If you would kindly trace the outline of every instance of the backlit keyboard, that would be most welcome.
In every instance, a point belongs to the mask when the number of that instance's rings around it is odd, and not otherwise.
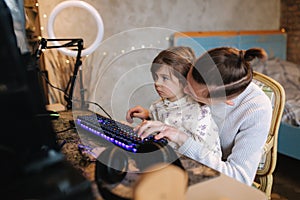
[[[114,120],[95,113],[96,114],[78,116],[76,120],[77,128],[79,128],[95,135],[102,139],[122,148],[124,150],[136,153],[142,152],[143,145],[151,143],[156,143],[161,146],[167,145],[168,141],[165,139],[156,140],[153,135],[150,136],[144,139],[142,139],[134,132],[132,127],[129,126]]]

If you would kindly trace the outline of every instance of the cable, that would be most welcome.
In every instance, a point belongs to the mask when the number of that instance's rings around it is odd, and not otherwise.
[[[55,131],[56,134],[68,131],[76,128],[74,127],[69,127],[69,128],[59,131]]]
[[[65,96],[67,96],[66,92],[64,92],[66,91],[62,89],[57,87],[50,83],[49,79],[47,78],[45,74],[39,71],[39,74],[43,77],[47,84],[48,84],[53,88],[58,90],[64,93]]]
[[[106,112],[105,110],[102,106],[95,102],[89,101],[85,101],[83,102],[93,104],[97,106],[111,119],[113,118],[108,114],[107,110]],[[73,99],[72,101],[80,102],[80,100]]]
[[[44,73],[41,73],[39,70],[39,74],[45,79],[46,83],[50,85],[51,87],[60,91],[63,92],[65,97],[69,98],[68,95],[65,90],[62,89],[57,87],[50,83],[49,79],[48,79]],[[87,101],[83,101],[86,103],[88,103],[93,104],[97,106],[111,119],[113,118],[108,114],[108,113],[102,106],[95,102]],[[75,101],[80,102],[80,100],[73,99],[72,101]]]
[[[103,107],[98,104],[99,103],[89,101],[85,101],[85,102],[93,104],[99,107],[111,120],[113,118],[107,113]]]

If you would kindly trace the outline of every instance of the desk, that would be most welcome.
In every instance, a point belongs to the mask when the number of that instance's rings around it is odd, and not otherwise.
[[[245,200],[249,199],[262,200],[267,199],[263,192],[241,183],[202,164],[185,157],[181,157],[180,159],[188,175],[188,187],[186,195],[188,200],[198,199],[213,200],[238,200],[242,199]],[[53,125],[57,135],[57,142],[62,145],[61,151],[65,156],[66,160],[68,161],[88,179],[92,182],[92,189],[97,200],[101,200],[103,199],[99,193],[94,178],[95,160],[89,156],[81,152],[78,148],[78,144],[81,144],[82,140],[79,136],[75,129],[71,126],[70,122],[72,122],[73,118],[71,111],[62,111],[58,119],[53,120]],[[130,193],[127,189],[126,194]]]

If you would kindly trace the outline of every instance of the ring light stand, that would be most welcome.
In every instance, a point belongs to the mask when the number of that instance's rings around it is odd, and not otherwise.
[[[82,71],[79,69],[82,63],[81,56],[86,56],[92,53],[100,44],[102,40],[104,32],[104,27],[102,19],[100,15],[96,9],[91,5],[86,2],[82,1],[74,0],[75,1],[70,0],[68,1],[64,1],[58,4],[52,11],[49,16],[48,25],[47,23],[48,30],[48,34],[50,39],[42,39],[41,42],[40,47],[42,47],[37,50],[37,54],[41,54],[41,50],[44,49],[56,48],[64,54],[70,56],[76,57],[76,61],[73,75],[70,80],[66,89],[67,92],[70,85],[70,89],[68,94],[65,94],[65,98],[67,102],[67,109],[72,109],[72,97],[74,88],[75,80],[77,76],[78,70],[80,73],[80,85],[81,103],[81,107],[86,107],[84,100],[84,92],[82,78]],[[97,35],[95,41],[88,47],[83,50],[83,39],[56,39],[54,32],[54,23],[57,16],[61,11],[69,7],[76,7],[84,9],[90,13],[94,19],[96,23],[97,27]],[[73,47],[77,45],[77,53],[67,48],[69,47]],[[53,46],[47,46],[47,41],[51,41],[53,44]],[[62,41],[70,41],[65,44],[61,45],[59,42]],[[38,59],[39,55],[36,56]]]
[[[82,63],[81,59],[81,55],[83,48],[83,39],[78,38],[72,39],[49,39],[41,38],[39,46],[36,52],[36,59],[39,59],[43,51],[47,49],[60,48],[77,47],[77,52],[73,75],[71,76],[67,86],[65,90],[65,99],[67,102],[67,109],[72,109],[72,99],[75,83],[75,81],[77,77],[78,71],[80,70],[80,88],[81,104],[81,108],[83,108],[86,106],[84,100],[84,91],[82,79],[82,70],[81,72],[80,67]],[[65,41],[67,42],[61,45],[56,45],[48,46],[48,41],[53,41],[60,42]]]

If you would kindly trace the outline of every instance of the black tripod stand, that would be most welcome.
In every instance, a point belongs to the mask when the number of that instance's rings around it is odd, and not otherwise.
[[[66,88],[65,91],[64,97],[67,102],[67,109],[72,109],[72,99],[75,83],[78,73],[79,70],[82,63],[81,58],[81,53],[83,49],[83,39],[77,39],[79,38],[71,39],[49,39],[41,38],[40,43],[35,55],[36,59],[39,59],[43,51],[47,49],[60,48],[73,47],[77,47],[77,54],[74,68],[73,75],[71,76]],[[82,72],[80,69],[80,88],[81,104],[81,108],[85,107],[84,98],[84,91],[82,79]],[[64,44],[60,45],[53,45],[51,46],[47,45],[48,41],[68,41]]]

